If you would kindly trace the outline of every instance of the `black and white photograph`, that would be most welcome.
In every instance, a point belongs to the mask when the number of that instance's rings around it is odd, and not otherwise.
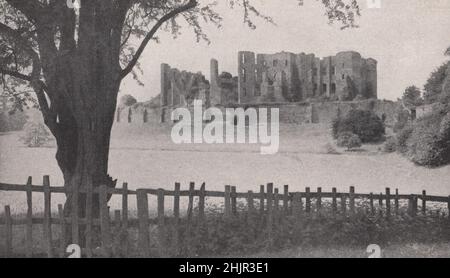
[[[173,271],[215,277],[219,272],[240,275],[271,272],[271,265],[263,259],[350,258],[450,258],[450,0],[0,0],[0,258],[95,259],[99,258],[184,259],[184,263],[174,266]],[[189,259],[227,259],[240,259],[240,264],[207,265]]]

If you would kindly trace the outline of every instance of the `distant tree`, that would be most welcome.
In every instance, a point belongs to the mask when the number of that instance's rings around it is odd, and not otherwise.
[[[336,139],[340,136],[341,133],[348,132],[358,135],[363,143],[378,142],[382,140],[385,134],[385,126],[383,122],[373,111],[354,109],[349,112],[345,117],[334,119],[332,126],[333,137]]]
[[[402,97],[403,104],[404,104],[407,108],[412,109],[423,104],[424,102],[422,98],[422,94],[419,88],[415,86],[410,86],[408,87],[407,87]]]
[[[137,103],[136,97],[135,99],[132,95],[127,94],[127,95],[122,96],[120,100],[120,104],[124,106],[131,106]]]
[[[24,130],[24,135],[20,138],[23,143],[29,147],[40,147],[42,146],[51,140],[51,136],[49,131],[48,131],[46,126],[44,124],[37,122],[30,122],[25,125]]]
[[[446,79],[447,74],[447,70],[450,65],[450,63],[446,62],[439,67],[434,71],[431,74],[429,78],[424,86],[424,99],[425,103],[430,104],[439,101],[439,98],[442,93],[443,86]]]
[[[27,121],[27,116],[24,112],[15,110],[11,110],[7,112],[0,112],[0,132],[18,131],[23,129]]]
[[[340,134],[337,141],[337,145],[340,147],[346,147],[348,152],[354,149],[359,148],[363,145],[362,144],[361,140],[358,135],[354,134],[350,132],[342,132],[344,133],[340,133]]]

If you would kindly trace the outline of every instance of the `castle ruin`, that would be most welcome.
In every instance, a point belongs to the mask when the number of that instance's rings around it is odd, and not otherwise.
[[[398,103],[377,99],[377,61],[371,58],[363,59],[358,52],[352,51],[341,52],[329,57],[319,58],[312,54],[297,54],[286,52],[271,54],[256,54],[252,52],[244,51],[238,53],[238,77],[226,72],[219,73],[219,61],[211,59],[210,67],[209,80],[200,72],[195,73],[172,68],[166,64],[161,64],[161,94],[149,103],[137,104],[131,107],[118,107],[116,124],[170,123],[171,113],[176,107],[187,107],[191,109],[194,100],[202,100],[206,107],[214,106],[221,109],[241,107],[245,109],[249,107],[276,107],[280,109],[280,122],[297,124],[312,123],[329,123],[335,118],[352,109],[372,110],[387,123],[392,124],[395,120],[394,113]]]
[[[202,99],[209,106],[215,106],[235,104],[282,103],[309,101],[351,101],[377,98],[377,61],[371,58],[365,59],[358,53],[353,51],[341,52],[336,55],[320,59],[313,54],[297,54],[286,52],[271,54],[257,54],[246,51],[238,52],[238,76],[234,77],[230,73],[222,72],[219,76],[219,65],[216,59],[211,60],[209,81],[200,73],[195,74],[170,68],[167,64],[163,64],[161,70],[161,105],[171,107],[189,105],[193,99]]]

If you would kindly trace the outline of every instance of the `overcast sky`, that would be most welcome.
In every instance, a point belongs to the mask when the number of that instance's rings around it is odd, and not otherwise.
[[[432,71],[445,61],[444,51],[450,46],[450,0],[381,0],[381,9],[368,9],[367,2],[372,0],[359,0],[362,10],[362,15],[358,20],[359,28],[340,30],[338,25],[328,25],[323,6],[317,0],[304,0],[304,7],[298,6],[297,0],[253,0],[262,13],[272,16],[277,24],[276,26],[257,20],[257,30],[250,30],[243,23],[241,10],[231,10],[219,0],[218,10],[224,18],[221,30],[204,23],[205,30],[211,41],[209,45],[205,42],[197,43],[191,30],[185,29],[176,40],[169,34],[159,31],[160,44],[150,43],[140,61],[144,72],[142,79],[144,87],[138,85],[131,77],[122,84],[121,94],[132,94],[140,101],[145,101],[160,93],[160,63],[167,63],[173,67],[195,72],[202,71],[209,80],[209,63],[211,58],[216,58],[219,62],[219,71],[227,71],[235,75],[237,71],[237,52],[241,50],[253,51],[257,53],[272,53],[283,51],[313,53],[320,57],[333,55],[340,51],[353,50],[360,52],[365,57],[372,57],[378,61],[378,98],[394,100],[401,95],[406,86],[413,85],[422,87]]]

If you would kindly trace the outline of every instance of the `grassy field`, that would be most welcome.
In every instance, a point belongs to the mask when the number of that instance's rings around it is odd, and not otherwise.
[[[325,192],[336,186],[341,191],[347,191],[350,186],[355,186],[358,192],[367,193],[375,193],[384,192],[385,187],[398,188],[401,193],[420,193],[424,188],[429,194],[450,195],[450,187],[448,183],[450,176],[450,166],[437,169],[430,169],[418,167],[397,154],[386,154],[380,151],[381,145],[367,145],[359,152],[347,152],[334,146],[327,127],[320,125],[287,125],[280,128],[280,152],[274,155],[260,155],[258,145],[175,145],[170,141],[170,129],[159,127],[126,128],[116,127],[113,131],[110,158],[110,174],[119,180],[119,184],[126,181],[132,189],[146,187],[172,189],[175,182],[182,182],[182,188],[187,189],[189,181],[194,181],[199,184],[206,181],[207,190],[222,190],[225,184],[236,185],[239,191],[258,190],[260,185],[271,181],[281,188],[285,184],[290,184],[290,191],[303,190],[308,186],[312,188],[322,187]],[[56,149],[51,146],[40,148],[28,148],[19,142],[17,133],[0,134],[0,182],[24,184],[28,176],[33,176],[35,184],[42,184],[42,175],[50,175],[52,185],[62,185],[63,180],[54,158]],[[23,213],[25,206],[25,194],[0,192],[0,206],[10,204],[13,213]],[[35,194],[34,206],[35,211],[42,210],[41,194]],[[55,210],[57,203],[64,202],[64,195],[54,195],[53,200]],[[120,199],[113,199],[111,203],[112,209],[120,207]],[[330,148],[337,150],[339,154],[330,154]]]

